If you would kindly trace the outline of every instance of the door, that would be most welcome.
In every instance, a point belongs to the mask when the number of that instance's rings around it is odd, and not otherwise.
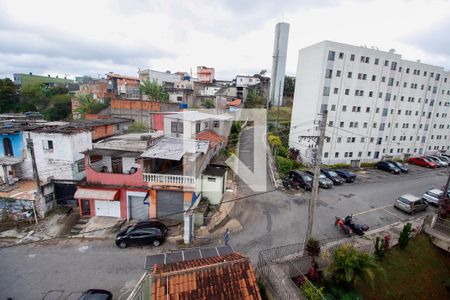
[[[172,191],[157,191],[157,217],[160,219],[173,219],[181,221],[183,220],[183,216],[184,202],[183,200],[184,196],[184,192]]]
[[[3,139],[4,155],[7,156],[14,156],[13,150],[12,143],[10,139],[6,137],[6,138]]]
[[[90,215],[90,205],[89,200],[84,199],[80,200],[82,201],[82,214],[85,215]]]
[[[95,200],[96,217],[97,216],[101,216],[116,217],[120,218],[120,201],[107,201]]]
[[[141,220],[148,220],[149,218],[149,205],[144,204],[144,202],[145,196],[128,196],[129,205],[130,219]],[[150,202],[148,198],[145,202]]]
[[[147,232],[138,229],[138,230],[133,231],[129,236],[129,244],[137,245],[141,245],[147,243],[148,237],[149,239],[149,235]]]

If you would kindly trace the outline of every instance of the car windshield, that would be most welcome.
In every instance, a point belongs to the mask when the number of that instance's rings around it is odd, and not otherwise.
[[[403,203],[409,205],[410,205],[411,202],[409,202],[411,201],[405,198],[401,197],[398,199],[398,200]]]
[[[398,162],[395,163],[395,164],[400,167],[404,166],[403,165],[402,163]]]
[[[328,173],[329,175],[335,177],[339,175],[335,172],[333,171],[328,171]]]
[[[135,226],[129,226],[126,231],[126,235],[127,234],[134,230],[135,228]]]
[[[392,168],[396,168],[396,166],[395,165],[391,163],[386,163]]]
[[[429,194],[431,196],[435,197],[439,197],[444,193],[441,191],[428,191],[427,194]]]
[[[305,181],[312,181],[312,177],[311,177],[308,175],[304,175],[303,178]]]
[[[326,176],[322,174],[321,173],[319,178],[321,179],[325,179],[326,177]]]

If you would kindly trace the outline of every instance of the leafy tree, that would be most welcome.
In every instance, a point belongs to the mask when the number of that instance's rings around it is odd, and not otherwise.
[[[78,96],[79,98],[79,108],[76,109],[76,112],[80,113],[81,115],[88,114],[93,114],[97,113],[101,110],[109,106],[109,102],[108,101],[104,102],[96,101],[98,100],[93,99],[92,95],[88,94],[83,94]]]
[[[21,93],[22,103],[29,103],[27,104],[32,105],[35,107],[40,111],[44,110],[48,107],[50,103],[50,99],[49,98],[46,94],[41,84],[39,83],[32,83],[24,85],[21,88]]]
[[[8,78],[4,78],[6,79],[0,79],[0,113],[11,112],[16,110],[17,108],[18,96],[17,88],[15,84]]]
[[[69,118],[71,113],[71,99],[69,95],[67,94],[56,94],[50,98],[50,107],[49,107],[43,112],[44,116],[47,120],[53,121],[65,119]]]
[[[373,255],[358,251],[352,245],[342,245],[336,249],[333,261],[327,270],[327,273],[330,274],[332,280],[338,285],[353,289],[356,282],[365,282],[372,285],[375,277],[377,273],[381,273],[382,269],[377,264],[374,259]]]
[[[275,157],[277,168],[279,172],[284,174],[292,170],[293,166],[293,162],[290,160],[284,157],[280,156],[275,156]]]
[[[295,88],[295,78],[293,77],[286,76],[284,80],[284,88],[283,95],[287,96],[291,96],[291,98],[294,94]]]
[[[169,98],[169,96],[162,86],[158,85],[155,81],[151,81],[147,80],[143,81],[141,87],[140,85],[141,93],[147,95],[151,101],[163,102],[167,102]]]
[[[127,132],[130,133],[144,133],[149,132],[149,128],[142,122],[135,122],[128,128]]]
[[[215,105],[213,100],[211,99],[207,99],[209,98],[205,99],[202,103],[202,106],[208,109],[215,108]]]
[[[264,97],[255,92],[254,90],[250,89],[249,91],[248,89],[247,97],[244,103],[245,108],[260,108],[264,107]]]

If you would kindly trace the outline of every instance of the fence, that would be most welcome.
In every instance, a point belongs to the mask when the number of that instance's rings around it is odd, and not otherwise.
[[[291,278],[301,276],[309,282],[305,275],[308,271],[311,265],[310,258],[304,255],[304,243],[299,243],[262,250],[258,256],[258,270],[262,281],[274,292],[277,299],[287,300],[294,299],[305,299],[300,290],[294,283]],[[326,252],[329,254],[326,260],[319,258],[316,260],[321,268],[326,268],[333,258],[335,250],[340,246],[345,244],[349,244],[361,251],[369,253],[373,253],[374,247],[373,243],[362,245],[357,245],[357,239],[352,237],[344,239],[326,239],[320,241],[322,254]],[[326,300],[326,298],[316,289],[317,295]],[[310,284],[315,288],[314,284]]]
[[[151,299],[151,276],[149,273],[145,273],[141,278],[136,286],[128,297],[127,300],[146,300]]]

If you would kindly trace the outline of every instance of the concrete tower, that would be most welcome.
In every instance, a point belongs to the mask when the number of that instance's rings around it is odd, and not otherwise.
[[[282,100],[284,84],[288,42],[289,28],[290,24],[281,22],[277,24],[276,23],[274,44],[273,59],[271,74],[270,99],[269,99],[273,106],[282,106]]]

